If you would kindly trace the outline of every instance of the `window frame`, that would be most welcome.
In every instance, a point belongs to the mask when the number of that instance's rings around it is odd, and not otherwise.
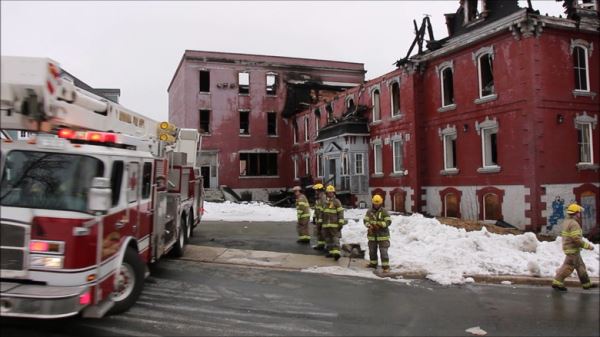
[[[578,161],[577,165],[594,165],[593,130],[593,122],[576,122],[576,126],[578,137],[577,143],[578,149]],[[582,146],[585,146],[581,140],[584,133],[584,128],[587,128],[587,139],[588,141],[587,146],[589,161],[582,161]]]
[[[355,158],[355,175],[363,175],[365,174],[364,165],[364,154],[362,153],[356,153],[354,154]],[[360,155],[360,161],[358,158]],[[360,171],[359,173],[359,169],[360,167]]]
[[[574,91],[579,92],[587,93],[591,92],[589,75],[590,71],[589,66],[589,61],[590,53],[588,45],[583,41],[578,40],[572,41],[571,48],[571,55],[573,55],[573,67],[575,76]],[[578,69],[577,65],[579,59],[576,52],[578,50],[582,50],[584,54],[583,57],[585,63],[584,67],[585,73],[585,84],[588,89],[582,89],[577,87],[579,83],[577,82],[579,72],[577,70],[583,69],[580,66]]]
[[[274,136],[278,136],[277,117],[277,113],[275,112],[267,112],[267,135],[272,137]],[[271,123],[270,117],[273,116],[274,118],[273,124],[274,128],[274,133],[270,133],[270,121]]]
[[[239,110],[239,135],[242,136],[250,136],[250,110]],[[242,133],[242,114],[246,114],[247,119],[246,124],[247,122],[246,132]]]
[[[381,96],[379,88],[374,88],[371,94],[372,108],[372,123],[375,123],[381,121],[381,103],[380,105]]]
[[[481,146],[481,162],[482,166],[477,171],[480,173],[492,173],[499,172],[501,168],[498,157],[499,157],[499,148],[498,139],[499,125],[496,118],[490,119],[487,117],[482,123],[476,122],[475,127],[481,138],[480,142]],[[496,163],[491,163],[488,161],[487,150],[488,137],[490,142],[490,150],[493,152],[489,154],[489,161],[493,160],[494,152],[492,134],[495,139],[495,147]]]
[[[274,72],[267,72],[265,76],[265,87],[266,95],[269,96],[277,96],[278,82],[278,73]],[[274,78],[274,83],[271,85],[268,84],[270,76]],[[268,89],[271,88],[271,90]]]
[[[400,88],[400,83],[398,80],[394,80],[389,84],[390,97],[391,117],[398,117],[402,115],[401,109]],[[396,95],[394,92],[394,88],[397,87],[397,91]],[[395,106],[397,106],[397,109],[395,109]]]
[[[238,95],[249,95],[250,93],[251,81],[250,76],[250,72],[248,71],[239,71],[238,74],[238,84],[237,82],[238,88]],[[242,78],[243,74],[247,74],[247,80],[248,82],[246,86],[246,84],[242,84]]]
[[[205,94],[210,93],[210,71],[206,69],[200,69],[198,74],[199,84],[199,93]],[[202,90],[203,88],[203,84],[202,86],[203,80],[202,73],[207,74],[208,77],[207,82],[207,84],[208,88],[204,88],[207,90]]]
[[[382,144],[380,143],[374,143],[373,145],[373,149],[374,163],[373,161],[374,167],[374,174],[377,175],[383,175],[383,167],[382,148]],[[378,168],[378,164],[379,166],[379,171]]]
[[[393,173],[396,174],[403,174],[404,170],[403,163],[404,165],[404,155],[403,142],[400,138],[396,140],[392,140],[391,143],[392,147],[393,169]],[[396,145],[398,145],[400,163],[399,164],[400,167],[397,167],[397,157],[398,153],[396,151]]]

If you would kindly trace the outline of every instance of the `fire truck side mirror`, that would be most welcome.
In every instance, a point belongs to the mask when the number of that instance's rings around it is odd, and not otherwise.
[[[110,186],[110,179],[102,177],[94,177],[88,194],[88,208],[91,212],[98,213],[106,213],[109,209],[111,205],[112,193]]]

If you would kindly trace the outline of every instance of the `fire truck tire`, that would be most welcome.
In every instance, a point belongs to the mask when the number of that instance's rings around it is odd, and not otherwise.
[[[178,234],[178,238],[172,250],[172,255],[175,257],[181,257],[184,255],[185,245],[187,240],[186,239],[187,228],[185,218],[185,216],[181,219],[179,232]]]
[[[193,220],[193,211],[191,208],[188,217],[187,229],[186,242],[187,243],[189,242],[189,238],[192,237],[193,237],[194,233]]]
[[[109,314],[118,314],[126,311],[136,302],[142,291],[144,282],[145,267],[136,250],[128,246],[122,264],[116,276],[117,289],[114,291],[113,296],[114,306],[110,309]]]

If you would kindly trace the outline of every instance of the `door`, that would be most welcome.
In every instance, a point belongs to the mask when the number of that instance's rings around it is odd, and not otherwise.
[[[591,191],[586,191],[581,194],[581,204],[584,209],[582,213],[582,228],[584,233],[588,233],[590,230],[596,226],[596,211],[597,213],[596,197],[595,193]]]
[[[393,210],[397,212],[401,212],[404,213],[406,212],[405,205],[405,197],[404,193],[402,193],[398,192],[393,195]]]
[[[203,178],[203,187],[206,189],[210,188],[210,182],[211,178],[210,173],[211,173],[210,166],[201,166],[201,175]]]

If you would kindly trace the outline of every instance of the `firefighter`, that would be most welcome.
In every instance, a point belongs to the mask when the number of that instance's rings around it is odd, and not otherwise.
[[[324,186],[320,183],[318,183],[312,186],[316,193],[314,210],[313,223],[315,226],[314,233],[317,238],[317,244],[312,247],[316,250],[325,250],[325,239],[322,228],[322,223],[323,219],[322,216],[323,206],[325,202],[326,197],[323,191]]]
[[[326,198],[324,202],[322,213],[322,227],[328,251],[327,257],[332,257],[337,261],[341,256],[339,244],[340,234],[342,226],[345,224],[342,204],[335,196],[335,187],[329,184],[326,188]]]
[[[568,291],[564,284],[564,279],[571,275],[574,269],[576,271],[582,286],[586,290],[596,286],[591,283],[587,273],[585,265],[580,254],[581,249],[593,250],[594,246],[582,240],[582,230],[579,223],[581,220],[581,212],[585,209],[574,202],[567,207],[567,217],[563,220],[561,229],[562,245],[563,251],[566,256],[564,262],[557,270],[556,275],[552,283],[553,288],[560,291]]]
[[[295,186],[291,189],[294,193],[296,198],[297,220],[297,226],[298,238],[297,242],[305,244],[310,243],[309,227],[310,215],[310,210],[309,203],[305,195],[301,193],[301,186]]]
[[[376,269],[378,265],[378,247],[381,257],[381,263],[384,274],[390,271],[389,262],[388,249],[390,246],[390,238],[389,227],[391,223],[391,218],[389,214],[382,205],[383,203],[383,198],[377,194],[372,197],[372,208],[368,210],[363,221],[365,225],[368,229],[367,233],[370,261],[367,267]]]

